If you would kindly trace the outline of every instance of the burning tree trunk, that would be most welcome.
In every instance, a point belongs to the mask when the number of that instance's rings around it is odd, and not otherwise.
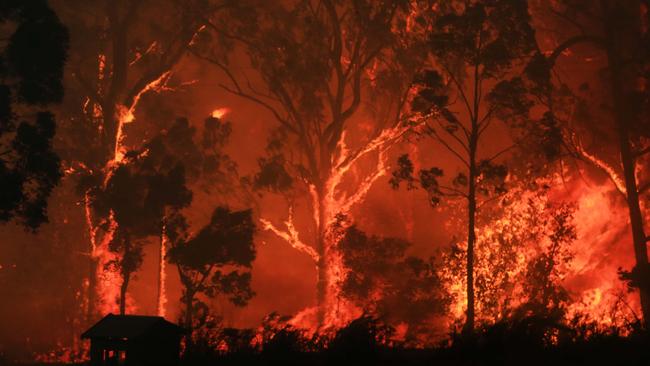
[[[120,287],[120,298],[119,307],[120,315],[125,315],[126,313],[126,296],[131,274],[130,273],[126,273],[122,276],[123,278],[122,283]]]
[[[325,213],[326,202],[323,188],[322,186],[316,189],[317,192],[315,200],[318,204],[317,209],[317,213],[318,221],[315,223],[317,227],[316,239],[318,258],[316,263],[317,269],[317,295],[318,313],[317,318],[318,324],[324,324],[325,314],[325,306],[327,299],[328,284],[331,282],[327,279],[328,271],[327,254],[328,246],[326,242],[326,232],[327,228],[325,223],[327,219]]]
[[[347,214],[352,205],[362,201],[371,183],[384,173],[383,161],[378,163],[379,173],[371,172],[354,194],[342,194],[341,180],[360,156],[384,150],[385,144],[396,140],[381,132],[403,133],[399,118],[389,120],[388,126],[379,125],[368,143],[355,152],[347,151],[344,131],[351,127],[350,122],[360,106],[365,90],[380,71],[388,72],[397,70],[393,50],[405,44],[398,44],[397,35],[391,32],[396,17],[404,15],[404,6],[394,2],[379,3],[371,1],[344,3],[324,0],[320,7],[307,0],[298,0],[285,5],[273,4],[263,1],[247,1],[241,3],[241,12],[258,15],[256,19],[240,19],[244,26],[221,24],[216,21],[207,26],[215,32],[238,40],[255,65],[262,79],[261,85],[254,85],[204,48],[197,47],[195,55],[214,64],[226,74],[231,86],[221,85],[224,89],[257,104],[271,113],[287,136],[277,141],[284,151],[275,151],[270,164],[260,163],[262,171],[275,169],[290,181],[297,181],[310,192],[312,203],[311,207],[316,231],[312,246],[303,244],[290,218],[286,222],[287,230],[278,229],[267,220],[261,219],[265,227],[289,241],[292,246],[310,255],[315,261],[317,269],[317,325],[332,325],[346,320],[337,318],[336,277],[343,269],[337,258],[333,240],[327,232],[339,213]],[[273,182],[259,182],[258,186],[278,190],[279,185]],[[397,85],[400,105],[396,108],[401,112],[403,85]],[[290,149],[296,160],[288,162],[283,156]],[[397,82],[409,84],[409,74]],[[235,29],[235,36],[223,29]],[[257,9],[251,13],[248,7]],[[384,63],[383,56],[390,60]]]
[[[157,306],[156,313],[158,316],[165,317],[166,311],[165,306],[167,301],[166,294],[166,262],[167,242],[166,225],[163,219],[162,228],[160,238],[159,259],[157,295]]]
[[[118,285],[96,277],[108,277],[104,270],[109,261],[107,246],[116,228],[110,216],[87,215],[94,210],[94,192],[103,188],[116,166],[120,164],[124,151],[122,139],[124,125],[132,121],[141,95],[149,91],[156,91],[167,82],[172,68],[179,60],[201,25],[199,17],[193,12],[200,13],[203,6],[196,2],[187,3],[179,10],[174,2],[161,3],[160,11],[172,10],[179,20],[174,31],[165,39],[159,39],[159,34],[154,34],[148,49],[143,53],[128,35],[138,32],[139,23],[159,21],[140,11],[142,2],[130,0],[105,1],[106,24],[101,32],[103,45],[89,48],[98,50],[99,54],[81,58],[73,71],[73,76],[77,81],[93,110],[91,119],[97,123],[98,141],[101,147],[96,147],[101,158],[92,157],[90,162],[78,164],[87,170],[87,175],[94,175],[94,183],[86,187],[85,205],[90,242],[90,267],[88,297],[88,321],[93,322],[96,315],[95,304],[98,300],[102,304],[101,312],[112,312],[114,299],[108,298],[119,290],[104,288]],[[87,68],[88,60],[98,60],[98,67]],[[150,65],[144,70],[140,67],[144,60]]]

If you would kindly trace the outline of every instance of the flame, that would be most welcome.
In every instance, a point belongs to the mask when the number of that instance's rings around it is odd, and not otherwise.
[[[91,245],[90,256],[97,263],[95,275],[97,279],[96,289],[89,289],[89,291],[96,291],[99,297],[96,304],[100,313],[105,314],[119,311],[117,300],[119,297],[119,289],[121,280],[117,272],[106,269],[110,262],[116,259],[116,255],[108,250],[108,246],[117,227],[112,210],[108,219],[109,225],[107,230],[101,236],[100,225],[95,225],[93,221],[90,194],[86,192],[84,200],[86,224],[89,230],[89,236]],[[100,235],[102,240],[97,242]]]
[[[576,149],[581,156],[586,159],[605,173],[614,184],[617,190],[621,193],[625,195],[626,193],[625,183],[624,182],[614,168],[605,162],[601,159],[585,150],[581,144],[577,142]]]
[[[223,108],[218,108],[212,111],[211,116],[214,118],[220,119],[222,118],[231,111],[230,109],[226,107],[221,107]]]
[[[161,317],[165,317],[166,313],[166,305],[167,301],[166,292],[166,263],[165,259],[167,247],[167,238],[165,225],[163,224],[161,235],[159,258],[159,273],[157,311],[157,315]]]
[[[97,262],[96,268],[97,288],[88,291],[95,291],[99,295],[97,300],[98,310],[101,314],[114,313],[119,311],[117,299],[119,299],[121,279],[119,273],[108,269],[109,264],[119,258],[107,248],[117,228],[117,223],[114,218],[114,214],[111,210],[109,217],[105,219],[104,225],[94,223],[92,215],[92,207],[89,192],[86,192],[84,201],[86,224],[89,232],[91,257]],[[106,186],[115,170],[123,161],[126,150],[124,143],[124,125],[133,122],[135,118],[134,114],[141,97],[145,92],[163,90],[171,75],[171,71],[167,71],[155,80],[149,83],[137,93],[128,107],[124,105],[118,105],[116,111],[117,127],[113,157],[105,165],[103,170],[104,174],[103,184]],[[103,79],[103,70],[105,66],[105,57],[100,54],[98,79]],[[135,312],[135,305],[127,298],[127,312]],[[101,241],[98,241],[102,226],[109,227],[101,235]]]
[[[312,247],[304,243],[299,237],[299,233],[295,227],[293,220],[293,210],[290,206],[288,218],[284,223],[286,227],[286,231],[282,231],[272,224],[270,221],[263,218],[260,219],[264,229],[272,232],[289,243],[293,248],[308,255],[317,263],[319,259],[319,255]]]
[[[123,144],[124,134],[123,129],[125,124],[132,123],[135,119],[135,111],[142,95],[149,91],[156,91],[163,90],[166,86],[166,84],[171,76],[171,71],[164,72],[156,79],[149,83],[136,94],[130,106],[119,105],[117,109],[117,129],[115,143],[115,148],[113,162],[122,162],[126,149]]]
[[[552,188],[541,200],[535,203],[539,211],[552,202],[571,201],[576,203],[576,209],[573,215],[577,238],[569,247],[572,257],[559,281],[569,294],[565,317],[568,322],[576,317],[582,317],[605,329],[635,318],[640,311],[638,296],[627,291],[624,284],[618,279],[618,267],[629,268],[633,265],[632,248],[630,244],[629,222],[625,205],[613,184],[595,185],[581,177],[562,182],[559,176],[548,178],[548,183]],[[475,264],[475,279],[482,275],[489,278],[494,269],[492,261],[501,254],[499,249],[489,245],[491,236],[495,235],[506,240],[523,237],[537,230],[539,225],[531,226],[528,205],[535,192],[514,192],[513,200],[504,215],[486,225],[477,228],[477,240]],[[465,274],[450,276],[449,268],[442,268],[442,274],[446,281],[447,290],[451,295],[450,322],[464,319],[466,305]],[[509,279],[521,278],[525,274],[528,265],[545,243],[535,239],[524,242],[522,247],[509,254],[513,264],[506,274]],[[502,313],[523,304],[517,294],[522,291],[517,280],[512,288],[505,288],[502,283],[487,284],[495,287],[501,304],[497,311]],[[481,306],[481,298],[477,297],[477,321],[488,322],[495,321],[497,316]],[[467,243],[460,243],[459,248],[463,251]]]

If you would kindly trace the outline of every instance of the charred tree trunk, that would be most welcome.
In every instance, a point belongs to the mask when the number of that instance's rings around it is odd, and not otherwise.
[[[635,108],[630,103],[635,99],[631,97],[636,83],[636,74],[632,60],[636,59],[638,50],[635,40],[640,38],[638,20],[630,17],[637,17],[638,13],[633,4],[602,1],[603,12],[611,16],[605,16],[605,31],[606,39],[605,44],[610,74],[610,84],[613,101],[614,118],[619,142],[620,156],[624,177],[626,202],[628,207],[632,232],[634,253],[636,265],[632,273],[638,280],[643,319],[646,326],[650,318],[650,289],[647,284],[648,280],[643,279],[649,272],[647,248],[647,240],[644,228],[644,221],[639,202],[638,186],[635,175],[636,167],[636,159],[632,147],[632,129],[638,117],[632,112]],[[631,4],[633,8],[624,8]]]
[[[184,327],[186,332],[186,352],[190,352],[193,342],[192,338],[193,326],[193,308],[194,292],[186,288],[184,297],[183,297],[185,308]]]
[[[476,197],[477,170],[476,163],[476,157],[478,134],[478,126],[473,122],[472,132],[470,137],[469,152],[469,167],[468,190],[468,228],[467,245],[466,274],[466,288],[467,298],[466,321],[463,331],[467,334],[471,334],[474,332],[475,320],[475,302],[474,279],[474,264],[476,237],[475,231],[477,206]]]
[[[130,279],[130,272],[125,272],[127,273],[123,273],[123,279],[122,283],[120,287],[120,303],[119,305],[120,315],[125,315],[126,313],[126,297],[128,286]]]
[[[193,305],[194,293],[188,290],[186,290],[186,295],[184,296],[185,306],[185,314],[184,325],[186,329],[190,334],[192,330],[193,316]]]
[[[635,164],[632,155],[629,142],[628,133],[624,127],[619,126],[619,130],[621,153],[621,159],[624,171],[626,194],[626,199],[629,211],[633,240],[633,244],[636,263],[634,273],[638,276],[646,276],[648,272],[648,259],[646,239],[643,216],[640,207],[637,183],[635,177]],[[650,319],[650,290],[646,283],[647,280],[640,279],[639,282],[640,299],[644,323],[647,323]]]
[[[474,66],[474,73],[473,108],[469,110],[470,114],[471,130],[469,131],[468,152],[468,190],[467,194],[468,206],[468,234],[467,238],[466,281],[467,303],[466,318],[466,322],[463,328],[463,333],[470,335],[474,334],[475,320],[475,302],[474,279],[474,267],[476,236],[475,228],[476,224],[477,200],[476,196],[478,172],[476,159],[480,129],[479,115],[480,109],[480,94],[481,84],[479,70],[480,51],[482,44],[482,35],[479,31],[477,38],[477,62]]]
[[[638,276],[646,276],[648,269],[648,259],[646,239],[646,235],[644,229],[644,221],[639,202],[638,186],[635,175],[636,162],[632,152],[630,141],[630,132],[628,127],[629,119],[625,117],[628,113],[624,103],[624,94],[621,83],[620,74],[620,70],[612,69],[612,91],[614,95],[614,100],[616,117],[617,131],[619,139],[620,155],[623,170],[626,193],[626,202],[628,207],[633,241],[633,245],[636,264],[633,273]],[[644,285],[646,281],[640,278],[639,282],[640,300],[644,324],[650,320],[650,289]]]

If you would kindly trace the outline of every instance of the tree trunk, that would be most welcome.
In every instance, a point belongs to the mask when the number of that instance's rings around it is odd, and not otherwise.
[[[131,274],[132,272],[131,263],[126,263],[124,258],[129,258],[132,249],[131,245],[132,245],[130,237],[128,233],[125,233],[122,239],[124,242],[124,248],[120,264],[121,268],[121,273],[123,280],[120,289],[120,315],[126,315],[126,296]]]
[[[644,222],[639,202],[638,190],[634,172],[635,164],[632,157],[629,140],[626,131],[620,131],[622,128],[619,127],[621,150],[621,158],[624,171],[627,203],[629,211],[633,240],[633,244],[636,263],[635,273],[640,276],[646,276],[648,272],[648,259],[646,239],[644,228]],[[641,285],[639,289],[643,320],[646,325],[650,318],[650,289],[645,285],[647,281],[639,280]]]
[[[157,315],[164,317],[165,315],[165,284],[165,266],[166,244],[166,238],[165,227],[163,223],[160,239],[159,262],[158,274],[157,299]]]
[[[317,308],[318,306],[317,321],[319,326],[324,325],[326,310],[328,280],[327,277],[327,261],[326,232],[327,228],[325,222],[326,218],[325,209],[325,202],[323,189],[322,186],[317,188],[317,192],[318,210],[317,214],[319,220],[317,224],[317,250],[319,257],[317,265]]]
[[[626,3],[609,2],[603,1],[603,12],[612,16],[605,17],[606,49],[610,74],[611,92],[614,105],[614,117],[619,141],[620,157],[623,169],[626,194],[626,202],[628,207],[632,232],[634,253],[636,262],[634,273],[637,276],[646,276],[648,272],[647,238],[644,229],[644,221],[639,202],[638,186],[635,175],[636,161],[631,144],[631,131],[630,126],[634,125],[636,117],[630,112],[635,109],[629,103],[635,99],[630,97],[635,85],[635,74],[632,68],[627,76],[625,67],[634,67],[630,59],[634,60],[637,52],[635,40],[638,35],[636,28],[638,19],[627,19],[629,15],[638,16],[635,9],[625,9]],[[646,325],[650,319],[650,288],[646,285],[647,281],[640,278],[638,283],[642,284],[639,289],[643,320]]]
[[[193,318],[193,303],[194,293],[187,289],[184,297],[185,307],[185,312],[184,327],[186,332],[186,355],[191,351],[192,344]]]
[[[98,262],[96,258],[94,258],[92,251],[89,257],[89,268],[87,294],[87,303],[88,301],[86,312],[86,323],[91,326],[95,321],[95,315],[96,310],[95,308],[97,285],[97,270]]]
[[[639,202],[638,188],[635,175],[635,170],[636,164],[630,144],[630,133],[627,124],[629,122],[627,114],[627,109],[624,104],[624,94],[621,88],[620,72],[612,70],[612,84],[614,96],[617,130],[619,137],[620,156],[623,169],[626,194],[626,202],[628,207],[632,232],[634,253],[636,264],[636,274],[642,276],[646,274],[648,267],[648,259],[646,239],[646,235],[644,229],[644,221]],[[650,292],[646,285],[639,288],[643,319],[646,324],[650,318]],[[643,284],[646,281],[639,281]]]
[[[476,236],[475,230],[476,212],[477,207],[476,196],[476,178],[477,180],[476,156],[478,133],[478,129],[473,126],[470,143],[469,166],[468,197],[468,225],[467,248],[466,271],[466,286],[467,298],[466,321],[463,331],[466,334],[471,334],[474,332],[475,320],[475,303],[474,280],[474,264]]]
[[[120,315],[125,315],[126,309],[126,296],[129,282],[130,278],[130,272],[126,272],[128,273],[123,273],[123,281],[120,288]]]

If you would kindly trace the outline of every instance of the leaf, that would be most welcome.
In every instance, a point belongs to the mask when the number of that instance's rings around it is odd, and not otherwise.
[[[410,190],[414,189],[415,178],[413,177],[414,169],[413,163],[410,159],[408,154],[404,154],[399,157],[397,161],[397,168],[391,172],[392,176],[389,181],[389,183],[393,189],[399,189],[401,182],[406,182],[407,189]]]

